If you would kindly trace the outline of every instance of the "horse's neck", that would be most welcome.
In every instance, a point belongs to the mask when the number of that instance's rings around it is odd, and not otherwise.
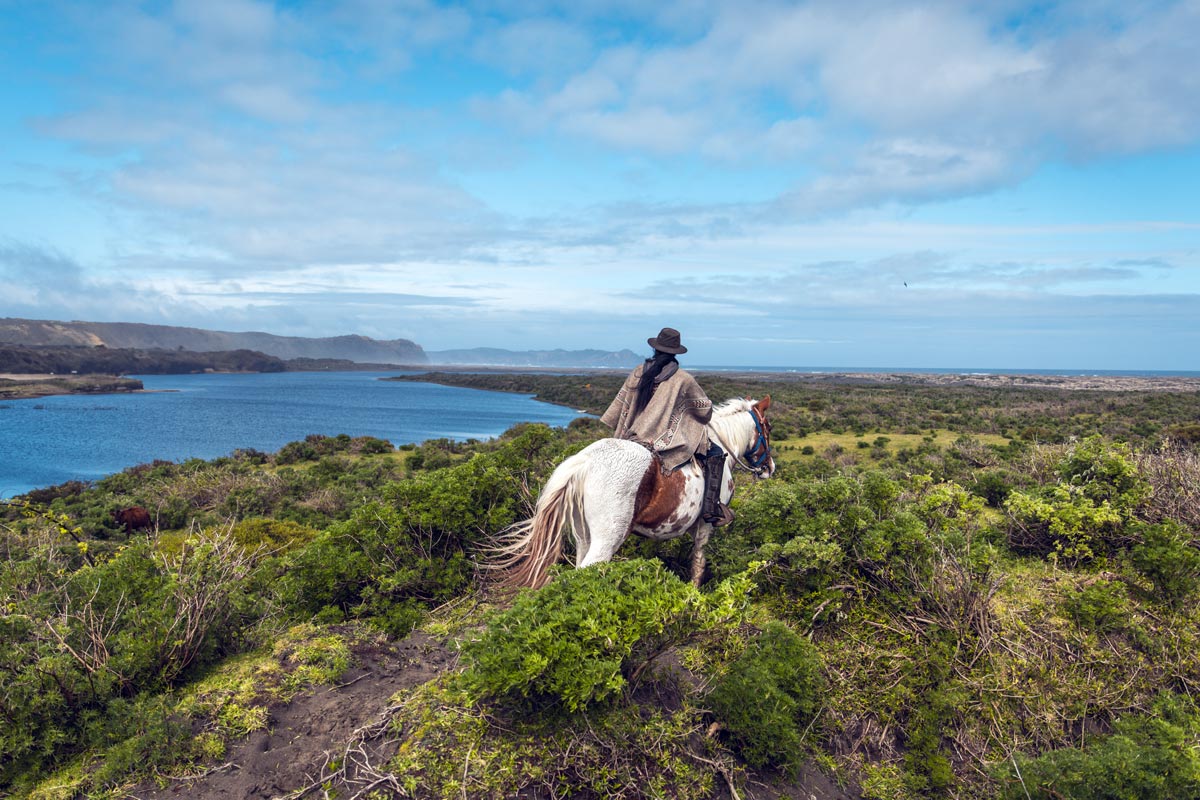
[[[735,455],[744,451],[748,446],[748,437],[742,426],[735,425],[733,419],[723,420],[719,423],[714,419],[708,426],[710,438],[719,442],[726,451]]]

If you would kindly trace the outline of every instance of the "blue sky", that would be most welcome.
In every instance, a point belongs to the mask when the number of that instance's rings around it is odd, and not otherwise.
[[[417,0],[71,2],[0,0],[0,316],[159,323],[313,336],[346,334],[412,339],[431,350],[465,347],[635,349],[665,324],[681,329],[691,364],[1199,370],[1200,357],[1200,2],[725,2],[721,0],[431,3]]]

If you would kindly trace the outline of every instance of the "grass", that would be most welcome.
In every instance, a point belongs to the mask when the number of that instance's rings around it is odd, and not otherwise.
[[[895,456],[902,448],[916,449],[930,440],[940,446],[947,446],[964,434],[947,429],[934,429],[930,432],[918,433],[873,432],[862,434],[850,433],[816,432],[802,437],[792,438],[772,443],[776,460],[782,462],[797,461],[819,457],[831,447],[836,445],[852,456],[866,458],[878,438],[883,437],[888,440],[882,448],[890,456]],[[970,434],[972,438],[987,446],[1005,447],[1011,439],[995,434]],[[813,447],[813,453],[807,455],[802,452],[805,447]],[[870,447],[860,447],[860,443],[866,443]]]

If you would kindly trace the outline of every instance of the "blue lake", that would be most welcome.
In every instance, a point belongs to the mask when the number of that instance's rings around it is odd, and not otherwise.
[[[538,402],[526,395],[480,391],[422,383],[380,381],[380,377],[399,373],[350,372],[334,373],[303,373],[140,376],[148,393],[58,396],[0,403],[0,498],[73,479],[93,480],[154,459],[216,458],[243,447],[270,452],[309,434],[375,436],[399,445],[443,437],[458,440],[493,438],[518,422],[535,421],[561,427],[581,415],[569,408]]]

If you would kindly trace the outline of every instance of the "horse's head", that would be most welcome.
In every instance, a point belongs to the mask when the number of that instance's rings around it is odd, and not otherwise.
[[[736,398],[728,401],[715,408],[710,427],[721,445],[729,455],[733,466],[752,473],[758,478],[768,478],[775,472],[775,464],[770,451],[770,438],[771,426],[766,414],[772,401],[768,394],[763,399],[756,401],[751,398]]]

